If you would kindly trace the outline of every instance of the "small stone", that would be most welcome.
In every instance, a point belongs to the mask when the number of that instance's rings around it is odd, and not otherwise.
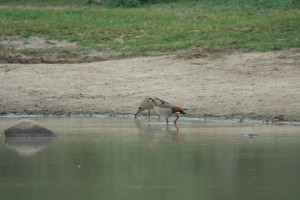
[[[258,138],[259,136],[259,134],[254,133],[252,134],[248,134],[244,135],[245,137],[250,138]]]

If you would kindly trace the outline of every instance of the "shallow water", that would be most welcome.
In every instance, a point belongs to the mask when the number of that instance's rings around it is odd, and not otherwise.
[[[167,126],[153,118],[150,122],[146,119],[113,118],[65,117],[38,117],[33,119],[60,135],[58,139],[53,140],[45,139],[25,139],[9,140],[0,135],[0,193],[1,199],[9,200],[18,199],[26,200],[81,199],[92,199],[117,200],[121,199],[136,200],[146,199],[155,200],[228,199],[232,200],[275,199],[300,200],[300,126],[270,125],[255,123],[229,123],[203,122],[195,120],[179,120],[177,127],[172,124]],[[0,131],[16,123],[21,118],[0,118]]]

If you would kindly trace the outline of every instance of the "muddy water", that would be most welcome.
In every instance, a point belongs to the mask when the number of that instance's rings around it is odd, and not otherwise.
[[[247,200],[260,199],[269,200],[283,199],[296,200],[300,199],[300,126],[270,125],[255,123],[230,123],[202,122],[195,120],[180,120],[177,127],[172,124],[167,126],[153,118],[150,122],[146,119],[110,118],[99,118],[77,117],[69,118],[40,117],[32,119],[41,123],[61,136],[56,140],[46,139],[16,139],[9,140],[0,135],[0,193],[1,199],[10,200],[17,199],[28,200],[79,199],[86,200],[91,199],[118,200],[122,199],[135,200],[147,199],[151,200],[216,199]],[[0,127],[1,135],[5,128],[17,122],[21,118],[0,118]]]

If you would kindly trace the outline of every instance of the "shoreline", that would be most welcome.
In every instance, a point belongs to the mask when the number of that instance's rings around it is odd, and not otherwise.
[[[236,52],[228,54],[220,53],[204,53],[194,58],[182,59],[175,56],[146,57],[90,63],[70,64],[0,64],[0,114],[12,113],[69,115],[76,114],[133,114],[138,107],[141,100],[144,96],[156,96],[174,105],[180,105],[188,110],[188,117],[216,117],[236,118],[241,120],[250,118],[259,120],[280,121],[300,121],[300,49],[288,49],[283,51],[265,52],[254,52],[250,53]]]
[[[300,121],[296,121],[274,120],[270,120],[266,119],[266,120],[261,119],[245,118],[243,119],[231,117],[209,116],[211,117],[200,116],[196,117],[188,116],[182,116],[181,115],[179,123],[182,119],[182,121],[195,121],[206,122],[229,123],[251,123],[249,124],[255,123],[259,124],[282,125],[289,125],[300,126]],[[123,118],[137,120],[144,119],[148,119],[148,116],[144,114],[137,118],[136,117],[135,119],[133,114],[78,114],[80,113],[74,114],[67,113],[55,114],[36,114],[16,113],[11,113],[7,114],[2,114],[0,115],[0,119],[3,118],[12,118],[16,119],[21,118],[38,118],[49,117],[78,118]],[[153,117],[152,115],[150,119],[154,119],[158,116]],[[160,121],[164,123],[164,120]],[[169,124],[173,124],[172,122]]]

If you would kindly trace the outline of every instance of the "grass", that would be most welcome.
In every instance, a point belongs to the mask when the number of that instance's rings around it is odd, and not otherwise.
[[[89,1],[87,0],[1,0],[0,3],[0,5],[20,6],[59,6],[80,6],[87,5]]]
[[[112,8],[88,6],[81,6],[66,8],[29,7],[25,9],[13,6],[4,7],[0,8],[0,36],[17,35],[28,37],[37,35],[48,39],[65,40],[78,43],[84,50],[109,51],[119,52],[124,55],[148,55],[154,52],[174,52],[187,49],[205,49],[225,51],[263,51],[278,50],[286,48],[300,47],[300,9],[289,7],[285,4],[276,8],[272,6],[257,8],[247,4],[239,7],[222,3],[217,5],[212,4],[210,0],[209,3],[175,3],[144,6],[137,8]]]
[[[138,6],[150,4],[168,3],[177,2],[181,4],[188,4],[195,3],[200,4],[205,6],[209,6],[229,8],[253,7],[262,8],[289,8],[300,7],[300,0],[1,0],[0,5],[23,6],[23,5],[28,6],[88,6],[102,6],[100,5],[109,6],[124,7]]]

